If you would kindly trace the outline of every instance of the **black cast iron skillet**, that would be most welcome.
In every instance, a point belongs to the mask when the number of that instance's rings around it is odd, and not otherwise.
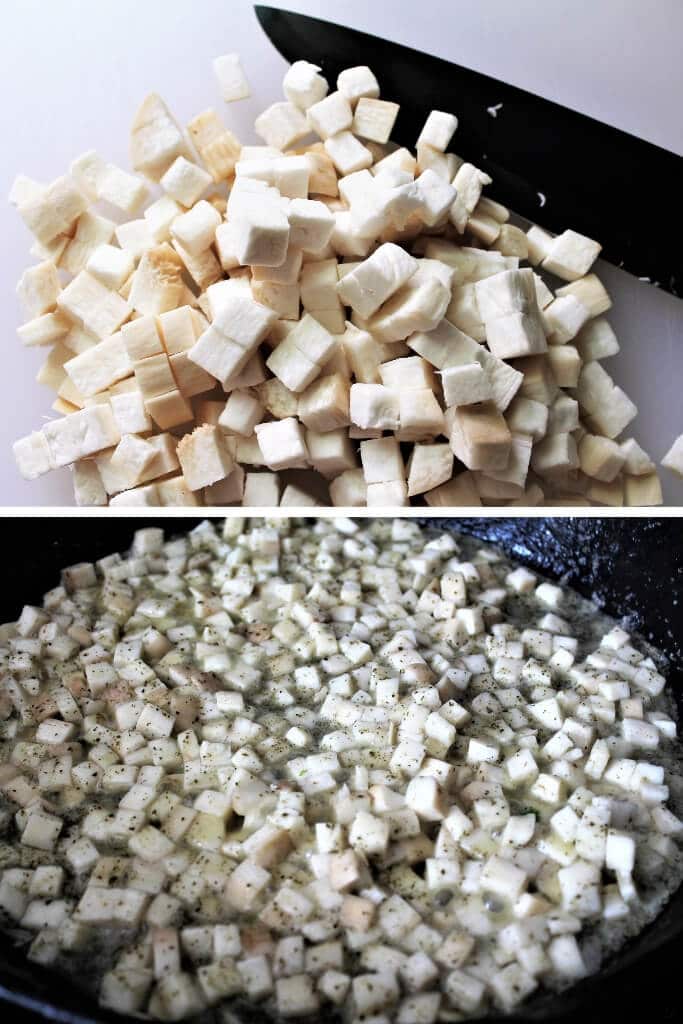
[[[519,561],[592,597],[610,613],[628,618],[628,627],[656,643],[670,658],[669,677],[683,707],[683,544],[680,519],[480,518],[427,520],[440,528],[459,530],[498,545]],[[673,1021],[680,1019],[683,945],[683,892],[681,888],[656,921],[636,938],[602,971],[559,996],[540,995],[511,1019],[517,1022],[551,1019],[558,1024],[596,1024],[618,1019],[624,1024]],[[30,543],[9,547],[6,556],[6,583],[0,598],[0,621],[15,621],[23,603],[38,603],[43,592],[58,583],[60,569],[79,560],[92,560],[129,546],[134,529],[157,522],[151,519],[93,519],[5,520],[6,538],[31,535]],[[44,1018],[76,1024],[121,1023],[122,1017],[99,1008],[93,999],[69,979],[26,961],[4,936],[0,935],[0,996],[10,1021],[35,1021]],[[169,534],[189,528],[201,520],[159,520]],[[246,1024],[263,1024],[263,1013],[245,1008],[239,1014]]]

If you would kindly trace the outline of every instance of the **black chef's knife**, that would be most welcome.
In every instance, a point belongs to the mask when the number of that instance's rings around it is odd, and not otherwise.
[[[460,122],[450,148],[463,158],[486,170],[494,180],[490,195],[525,218],[557,233],[569,227],[601,242],[604,259],[677,295],[683,295],[683,204],[679,195],[683,179],[683,157],[527,91],[445,60],[368,34],[305,15],[257,5],[256,15],[272,43],[289,62],[304,59],[321,67],[333,90],[339,71],[355,65],[369,65],[379,80],[383,96],[401,105],[392,140],[412,148],[431,108],[456,113]]]

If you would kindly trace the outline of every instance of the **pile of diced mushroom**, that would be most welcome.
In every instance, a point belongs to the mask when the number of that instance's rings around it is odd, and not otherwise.
[[[423,1024],[513,1007],[538,987],[569,984],[597,968],[595,948],[586,956],[585,932],[642,914],[640,881],[663,881],[681,860],[676,847],[683,825],[667,806],[676,724],[663,709],[665,678],[617,625],[584,645],[563,616],[567,593],[487,549],[463,559],[453,534],[426,532],[409,520],[229,520],[220,528],[207,521],[185,536],[165,542],[160,529],[139,530],[130,553],[70,567],[40,607],[25,606],[17,622],[0,627],[3,831],[0,909],[16,936],[31,936],[29,959],[87,973],[88,958],[105,943],[93,967],[103,1005],[175,1021],[231,999],[260,1002],[284,1018],[314,1014],[326,1004],[344,1008],[349,1022]]]
[[[56,467],[73,465],[76,502],[81,505],[274,505],[401,506],[414,500],[432,505],[654,505],[663,500],[655,465],[634,438],[618,440],[638,410],[601,365],[620,348],[604,315],[612,301],[591,268],[600,244],[569,229],[554,237],[535,225],[526,233],[509,222],[509,210],[481,194],[491,177],[447,149],[458,124],[455,115],[432,110],[417,141],[417,156],[389,142],[399,105],[380,99],[378,82],[368,67],[342,71],[332,94],[317,67],[300,60],[284,76],[285,101],[272,104],[254,123],[264,145],[242,145],[211,109],[191,120],[186,138],[159,96],[149,95],[134,118],[131,143],[132,166],[163,191],[136,219],[116,224],[113,214],[138,215],[149,198],[148,184],[90,151],[73,161],[69,174],[46,186],[20,176],[10,196],[37,240],[33,251],[42,261],[24,272],[18,291],[32,318],[18,330],[24,345],[52,347],[37,379],[56,390],[57,418],[13,446],[18,468],[30,480]],[[250,94],[236,57],[215,62],[225,100]],[[566,282],[553,291],[533,267]],[[668,458],[682,474],[681,447]],[[283,471],[304,470],[291,480]]]

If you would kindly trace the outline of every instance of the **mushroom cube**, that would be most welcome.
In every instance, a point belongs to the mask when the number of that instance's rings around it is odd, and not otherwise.
[[[339,507],[347,506],[352,507],[360,507],[367,504],[368,492],[368,486],[361,469],[346,469],[330,483],[330,500],[334,506]]]
[[[55,816],[37,810],[29,811],[27,820],[21,836],[21,843],[26,846],[41,850],[49,851],[53,850],[63,825],[62,820]]]
[[[419,818],[428,821],[439,821],[445,818],[447,810],[447,804],[435,778],[425,775],[412,778],[407,787],[405,796],[407,806],[416,812]]]
[[[184,286],[183,277],[184,265],[178,253],[166,242],[148,250],[144,254],[132,278],[129,296],[130,305],[141,315],[158,315],[176,308],[180,303]]]
[[[572,230],[566,230],[551,240],[542,263],[543,268],[568,281],[574,281],[587,274],[598,255],[601,249],[600,244]]]
[[[582,364],[582,360],[576,348],[566,344],[550,347],[547,353],[548,362],[558,387],[563,388],[573,388],[577,386]]]
[[[96,159],[90,162],[89,172],[91,176],[90,184],[94,192],[93,199],[104,201],[112,205],[130,216],[139,208],[146,198],[148,193],[147,187],[143,181],[135,176],[129,174],[113,164],[100,161],[96,154],[92,154]],[[72,169],[73,174],[77,162],[73,162]]]
[[[247,859],[241,862],[234,870],[227,881],[225,889],[225,896],[231,906],[240,911],[247,911],[251,908],[261,892],[270,881],[271,877],[269,872],[252,861]]]
[[[300,274],[301,300],[304,307],[310,313],[332,333],[342,333],[344,329],[344,317],[342,304],[336,292],[338,277],[338,266],[336,258],[305,263]]]
[[[194,205],[191,209],[177,217],[170,226],[171,234],[192,256],[197,256],[206,251],[214,242],[216,230],[221,223],[221,218],[215,207],[203,199]]]
[[[408,496],[424,493],[451,479],[453,468],[453,454],[448,444],[416,444],[410,456],[407,467],[408,475]]]
[[[292,103],[286,102],[279,102],[271,105],[258,116],[254,124],[254,130],[269,145],[280,151],[288,149],[309,133],[310,128],[304,112]]]
[[[626,505],[632,507],[645,507],[662,504],[663,500],[661,486],[657,473],[651,473],[637,476],[625,475],[623,479],[624,483],[624,490],[623,499]]]
[[[486,340],[492,354],[501,359],[508,359],[539,354],[547,351],[547,343],[542,322],[538,314],[532,313],[511,312],[486,323]]]
[[[138,318],[124,325],[121,330],[121,335],[131,363],[162,353],[163,349],[155,317],[150,315]]]
[[[263,414],[263,407],[260,401],[249,392],[236,390],[232,392],[229,396],[224,409],[219,418],[218,425],[231,433],[237,433],[248,437],[253,434],[256,424],[260,422]]]
[[[43,245],[49,245],[58,235],[66,234],[80,215],[86,211],[87,199],[76,187],[69,177],[65,176],[57,179],[48,186],[19,205],[19,212],[26,225]]]
[[[330,333],[313,317],[307,313],[277,347],[267,361],[267,365],[278,378],[292,391],[296,393],[304,390],[318,375],[322,367],[335,352],[336,342]]]
[[[369,384],[380,384],[379,366],[385,359],[386,347],[377,342],[369,332],[359,329],[347,321],[345,332],[342,339],[342,344],[350,367],[357,382]]]
[[[627,834],[610,829],[607,833],[605,852],[605,865],[608,869],[620,873],[631,874],[635,864],[635,840]]]
[[[277,1011],[282,1018],[298,1017],[318,1012],[320,1002],[319,997],[314,987],[313,979],[307,974],[299,974],[277,979],[275,983]]]
[[[414,390],[398,392],[400,429],[397,436],[400,441],[415,441],[427,438],[432,438],[446,432],[444,414],[432,390],[428,388],[423,388]]]
[[[307,116],[310,127],[324,140],[337,135],[351,128],[353,121],[353,112],[346,96],[341,92],[337,91],[328,95],[324,98],[313,104],[307,110]]]
[[[322,433],[349,425],[349,414],[350,392],[348,381],[339,373],[317,378],[300,396],[298,407],[298,416],[307,427],[316,432]]]
[[[235,214],[232,222],[234,226],[231,243],[234,247],[235,255],[240,265],[256,265],[278,267],[285,262],[290,239],[290,228],[286,213],[280,202],[266,197]]]
[[[367,318],[377,311],[382,304],[403,286],[418,268],[418,262],[400,247],[392,243],[384,243],[369,258],[361,263],[350,273],[345,275],[337,286],[337,290],[345,304],[350,306],[362,317]]]
[[[548,946],[548,955],[555,971],[561,976],[566,978],[577,979],[584,977],[587,971],[575,937],[571,933],[554,937]]]
[[[419,913],[404,899],[399,894],[394,894],[380,904],[378,914],[380,928],[385,935],[392,940],[404,936],[410,931],[420,925],[421,921]]]
[[[59,294],[57,301],[59,310],[82,327],[92,335],[101,340],[112,336],[130,316],[131,310],[127,302],[117,293],[104,286],[101,282],[86,271],[81,271]]]
[[[504,896],[513,901],[521,894],[527,883],[527,875],[522,869],[501,857],[494,855],[485,863],[481,878],[482,887]]]
[[[108,288],[115,291],[121,288],[134,270],[134,262],[131,255],[127,251],[108,244],[104,244],[96,248],[90,255],[86,263],[86,270]]]
[[[304,60],[300,60],[293,63],[288,69],[283,80],[283,91],[288,101],[303,111],[324,98],[328,91],[328,84],[324,77],[319,74],[321,68]]]
[[[186,208],[194,206],[213,181],[212,177],[202,168],[188,160],[183,156],[179,156],[172,164],[160,179],[160,183],[166,194]]]
[[[280,489],[280,481],[276,473],[257,472],[245,473],[242,502],[243,506],[260,507],[273,507],[279,505]]]
[[[591,317],[598,317],[610,309],[612,304],[609,294],[595,274],[589,274],[556,290],[556,295],[560,297],[570,295],[574,297],[588,310]]]
[[[13,452],[17,467],[23,478],[27,480],[33,480],[48,472],[52,467],[52,458],[49,445],[44,433],[42,431],[33,433],[13,443]]]
[[[523,259],[528,259],[528,242],[527,237],[523,230],[511,224],[503,223],[494,247],[506,256],[517,257]],[[546,288],[542,280],[535,274],[535,283],[538,301],[541,306],[541,297],[545,296]],[[482,207],[482,201],[479,202],[478,209]],[[549,293],[548,302],[553,297]]]
[[[296,394],[305,390],[315,379],[320,373],[321,367],[311,359],[296,345],[296,341],[288,337],[280,343],[267,360],[266,365],[288,390]]]
[[[683,478],[683,433],[673,443],[668,451],[663,457],[661,461],[661,465],[670,470],[679,476]],[[631,467],[628,472],[634,472]]]
[[[230,53],[215,58],[213,62],[214,71],[216,76],[223,100],[228,103],[247,98],[251,95],[250,90],[240,60],[238,53]]]
[[[220,330],[212,324],[200,337],[188,353],[188,359],[225,384],[247,364],[253,349],[245,347],[235,340],[227,336]],[[267,309],[268,316],[275,319],[275,314]],[[261,305],[259,309],[266,310]],[[233,329],[228,325],[226,329]]]
[[[25,270],[17,287],[17,294],[27,311],[35,318],[55,309],[58,295],[61,289],[61,285],[55,265],[51,261],[47,260]]]
[[[59,420],[50,421],[45,426],[43,432],[49,448],[51,466],[64,466],[115,445],[121,438],[109,406],[98,404],[68,415]]]
[[[381,384],[353,383],[350,389],[350,418],[353,423],[364,429],[398,430],[400,421],[400,405],[398,392]]]
[[[109,387],[116,382],[130,375],[132,367],[121,333],[119,332],[91,347],[66,362],[64,368],[78,390],[85,397],[89,397]]]
[[[188,422],[193,418],[192,408],[178,389],[146,399],[146,407],[152,418],[163,431]]]
[[[430,389],[434,389],[434,378],[432,368],[426,360],[416,356],[405,356],[379,364],[379,370],[382,384],[397,391]]]
[[[498,493],[508,490],[509,496],[519,492],[524,486],[527,478],[532,449],[532,440],[528,435],[512,433],[510,455],[507,466],[502,470],[488,470],[485,475],[478,477],[478,484],[482,497],[487,496],[484,491],[488,488],[492,497],[496,497],[496,485]],[[504,485],[509,485],[508,489]]]
[[[173,376],[183,397],[188,398],[201,394],[214,388],[215,384],[214,378],[203,369],[191,361],[187,352],[181,352],[171,356],[169,360]]]
[[[621,447],[613,441],[604,437],[587,434],[581,439],[578,448],[578,453],[581,470],[588,476],[607,482],[613,481],[623,468],[625,460]]]
[[[137,361],[134,365],[135,381],[146,402],[154,398],[176,390],[176,384],[171,369],[170,363],[166,354],[162,353]],[[82,355],[88,355],[92,349]],[[77,360],[83,359],[80,355]]]
[[[548,254],[553,240],[553,236],[534,224],[527,232],[528,256],[528,260],[532,266],[536,266],[542,262]]]
[[[389,825],[387,821],[365,811],[359,811],[354,817],[349,830],[349,842],[353,848],[368,856],[379,855],[386,853],[389,841]]]
[[[311,466],[328,479],[337,477],[345,471],[354,469],[357,465],[356,454],[346,429],[339,429],[321,433],[308,429],[306,433],[306,440]]]
[[[326,248],[334,227],[334,218],[327,206],[322,202],[305,198],[294,198],[291,203],[288,210],[288,217],[290,229],[290,245],[308,252],[317,253]]]
[[[361,441],[360,450],[364,476],[367,484],[373,484],[405,480],[405,469],[399,445],[395,438],[390,437]]]
[[[590,321],[584,326],[574,340],[575,345],[583,361],[589,362],[606,358],[616,354],[620,351],[619,343],[613,330],[607,321],[601,318]]]
[[[399,986],[394,974],[388,971],[369,974],[361,974],[354,977],[352,983],[353,1004],[356,1011],[356,1015],[365,1020],[369,1020],[378,1015],[384,1016],[383,1012],[399,999]]]
[[[490,321],[516,312],[531,314],[538,312],[534,274],[530,269],[522,270],[506,270],[492,275],[478,281],[474,285],[479,313],[483,322],[488,325]]]
[[[140,171],[153,180],[157,182],[178,156],[187,152],[186,144],[180,130],[170,114],[163,100],[156,94],[149,94],[135,115],[131,131],[131,161],[135,169]]]
[[[369,67],[365,66],[356,66],[342,70],[337,79],[337,88],[347,99],[353,108],[362,97],[378,98],[380,91],[378,81]]]
[[[476,362],[448,367],[441,371],[442,384],[446,406],[470,405],[489,400],[493,397],[491,381],[481,364]]]
[[[427,145],[444,154],[458,126],[457,117],[452,114],[436,110],[431,110],[417,140],[417,145]]]
[[[76,275],[83,270],[90,255],[99,245],[111,242],[113,235],[119,231],[113,221],[87,210],[78,219],[73,236],[68,240],[62,253],[58,258],[53,252],[52,257],[59,260],[60,268],[70,274]]]
[[[177,449],[177,455],[186,481],[191,490],[199,490],[224,478],[231,472],[234,466],[234,460],[225,444],[222,433],[217,427],[206,424],[197,428],[181,439]]]
[[[567,432],[549,435],[535,445],[531,457],[531,466],[533,470],[542,476],[563,470],[572,470],[577,468],[579,464],[579,458],[574,437]]]
[[[77,506],[105,506],[107,502],[107,495],[96,462],[88,460],[81,460],[73,466],[74,499]]]
[[[464,406],[455,408],[450,416],[451,425],[450,444],[455,456],[470,469],[476,469],[485,471],[505,469],[509,460],[512,442],[511,434],[502,416],[491,402],[485,402],[475,406]]]
[[[371,97],[360,97],[356,105],[352,125],[353,132],[363,138],[383,144],[388,141],[400,108],[398,104]]]
[[[460,234],[464,231],[469,217],[473,212],[479,201],[483,186],[492,183],[490,176],[469,163],[463,163],[452,180],[457,194],[449,215],[452,223]]]
[[[431,227],[443,220],[452,205],[456,195],[456,190],[449,182],[442,180],[432,169],[426,168],[414,182],[420,201],[419,217],[427,227]]]
[[[110,463],[112,468],[118,475],[124,490],[130,489],[143,480],[145,472],[156,458],[157,453],[153,446],[143,439],[131,434],[125,434],[112,454]]]
[[[365,146],[349,131],[343,131],[335,135],[326,138],[324,144],[325,151],[341,176],[345,176],[368,168],[372,165],[373,159],[371,151]]]
[[[574,295],[566,295],[555,298],[543,311],[543,322],[553,345],[562,345],[575,338],[587,322],[590,315],[588,309]]]
[[[169,196],[163,195],[144,211],[144,219],[149,227],[154,243],[158,244],[169,240],[171,226],[175,219],[183,213],[183,208]]]
[[[583,365],[577,386],[576,397],[599,433],[611,438],[615,438],[635,416],[637,409],[606,372],[598,362],[590,362]]]
[[[59,312],[42,314],[17,328],[17,334],[25,347],[37,347],[51,345],[69,336],[71,331],[71,324],[68,317]]]
[[[244,349],[250,351],[263,341],[274,325],[276,318],[272,311],[249,298],[238,294],[233,294],[225,299],[210,326]]]
[[[290,417],[279,421],[257,425],[255,429],[259,445],[266,465],[273,470],[304,466],[308,465],[308,453],[302,426],[296,419]]]
[[[393,480],[389,481],[367,484],[366,503],[368,507],[401,507],[409,505],[407,486],[405,480]]]
[[[543,403],[527,398],[519,397],[514,399],[509,408],[506,416],[506,420],[511,431],[530,435],[536,441],[540,440],[546,435],[548,424],[548,407]]]
[[[431,331],[438,325],[448,309],[450,294],[449,289],[434,276],[423,277],[415,273],[368,321],[367,327],[378,341],[391,343],[403,340],[415,332]]]
[[[239,157],[241,148],[239,141],[224,126],[215,111],[209,109],[199,114],[188,123],[189,134],[201,158],[216,183],[232,177],[236,161]]]
[[[276,282],[252,280],[252,293],[255,299],[265,306],[274,311],[281,320],[295,321],[299,318],[300,302],[300,290],[297,284],[284,284]]]

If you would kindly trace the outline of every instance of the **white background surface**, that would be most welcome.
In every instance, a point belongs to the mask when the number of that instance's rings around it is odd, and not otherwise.
[[[160,91],[181,123],[213,104],[243,141],[257,141],[250,128],[257,113],[278,98],[286,65],[261,32],[250,2],[243,0],[5,0],[0,38],[1,110],[0,195],[5,198],[17,171],[47,182],[66,171],[72,158],[91,147],[126,168],[128,132],[133,113],[146,92]],[[683,34],[682,0],[514,0],[345,0],[288,1],[274,4],[348,24],[440,55],[561,102],[680,153],[683,149],[681,38]],[[657,460],[683,428],[683,303],[606,265],[597,267],[616,304],[609,317],[621,340],[622,353],[604,365],[641,408],[631,430]],[[71,505],[69,470],[58,471],[29,484],[18,476],[10,450],[11,442],[37,428],[51,412],[51,392],[35,383],[35,373],[48,352],[22,350],[14,332],[23,315],[15,295],[15,283],[29,261],[30,237],[14,209],[0,203],[0,311],[3,353],[0,376],[0,505]],[[225,108],[218,94],[210,63],[213,56],[239,50],[252,86],[252,99]],[[662,471],[667,503],[683,505],[683,482]],[[656,183],[646,183],[644,201],[634,181],[634,207],[624,215],[647,216],[647,199]],[[585,153],[585,170],[590,174],[590,153]]]

